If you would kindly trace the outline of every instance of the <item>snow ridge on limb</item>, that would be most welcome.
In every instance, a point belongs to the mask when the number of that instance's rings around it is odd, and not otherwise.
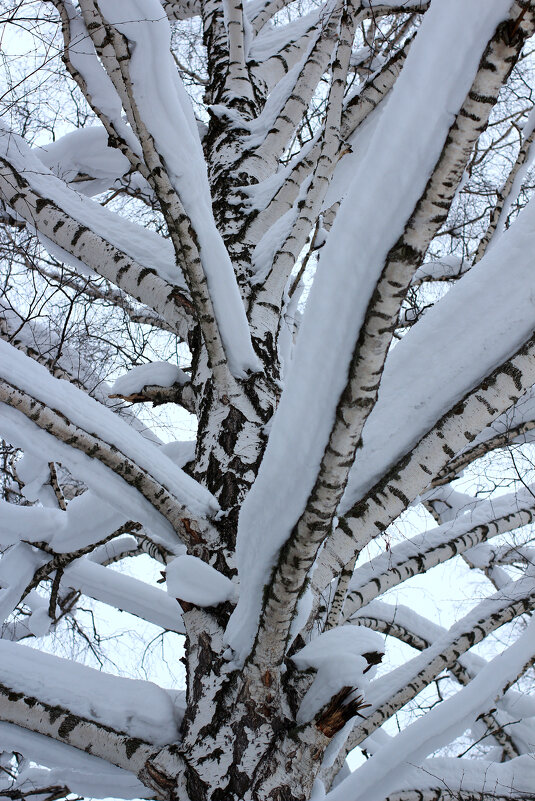
[[[534,242],[533,225],[535,206],[528,206],[492,250],[453,287],[402,340],[390,354],[382,378],[378,400],[364,427],[362,445],[358,451],[339,510],[344,516],[341,524],[322,552],[320,571],[330,562],[330,567],[319,585],[325,586],[352,557],[374,536],[381,532],[393,519],[388,509],[396,516],[426,488],[439,471],[479,433],[533,385],[534,375],[527,356],[531,349],[530,343],[511,358],[521,344],[531,336],[535,323],[533,306],[525,287],[534,285],[530,253]],[[442,363],[440,377],[433,370],[434,355],[446,340],[448,344],[448,361]],[[413,424],[399,428],[392,417],[392,404],[395,400],[397,419],[411,420]],[[507,286],[503,282],[503,264],[509,264]],[[496,343],[496,349],[490,357],[488,341]],[[373,484],[382,476],[386,476],[374,491]],[[504,359],[503,367],[493,372],[500,359]],[[358,528],[358,542],[349,539]],[[378,503],[371,500],[376,490]],[[403,460],[412,448],[403,468]]]
[[[262,112],[254,122],[253,133],[246,143],[254,148],[239,165],[241,171],[247,171],[260,180],[271,174],[299,122],[304,115],[318,83],[328,65],[332,53],[336,45],[340,22],[344,6],[343,0],[328,0],[321,26],[317,30],[307,52],[279,84],[276,91],[271,94]]]
[[[171,699],[162,689],[149,682],[142,682],[111,676],[81,665],[30,649],[22,645],[0,641],[0,717],[4,723],[14,725],[91,754],[132,773],[159,798],[169,798],[169,786],[182,790],[183,763],[175,748],[161,748],[165,742],[178,740],[178,724]],[[140,696],[145,698],[146,704],[139,704]],[[40,669],[36,671],[36,659]]]
[[[320,153],[320,134],[317,134],[311,145],[305,147],[296,162],[291,164],[291,168],[281,175],[268,202],[264,200],[262,209],[249,226],[247,235],[254,241],[259,241],[261,237],[285,212],[289,211],[299,194],[301,185],[313,170]],[[366,118],[387,96],[398,77],[406,58],[412,39],[394,54],[343,106],[340,134],[341,143],[344,143],[351,137]],[[251,187],[249,191],[255,202],[257,187]],[[339,155],[343,152],[340,144]],[[339,169],[344,169],[342,161]]]
[[[126,0],[119,6],[106,0],[83,0],[81,7],[88,31],[122,101],[129,121],[140,142],[149,181],[159,200],[179,262],[184,272],[199,320],[214,372],[220,384],[228,383],[226,372],[227,361],[232,375],[241,378],[261,365],[252,347],[245,311],[230,258],[214,222],[208,178],[197,127],[190,101],[182,84],[170,52],[170,29],[158,0]]]
[[[178,740],[178,724],[172,698],[167,692],[152,682],[118,677],[54,655],[44,653],[24,645],[0,640],[0,684],[27,695],[34,695],[43,702],[63,706],[80,715],[156,745],[163,745]],[[145,697],[145,703],[139,703],[139,699]]]
[[[29,226],[61,248],[67,262],[72,255],[75,269],[79,260],[138,300],[161,314],[184,339],[194,323],[192,304],[184,295],[185,286],[167,251],[167,244],[159,237],[101,207],[96,203],[81,196],[53,175],[37,158],[22,139],[2,130],[0,139],[3,153],[0,174],[0,191],[6,204],[25,220]]]
[[[509,173],[506,180],[498,193],[497,201],[492,211],[488,227],[478,246],[473,262],[475,264],[483,257],[494,236],[499,236],[500,230],[507,217],[513,201],[517,197],[526,174],[533,160],[533,151],[532,146],[535,141],[535,110],[532,110],[522,130],[522,140],[516,160]]]
[[[95,383],[95,376],[89,365],[80,352],[60,342],[59,337],[55,336],[48,327],[34,320],[25,321],[21,314],[0,302],[0,337],[33,359],[46,367],[50,374],[57,378],[71,382],[104,405],[111,407],[113,411],[124,419],[147,439],[160,445],[160,440],[140,421],[131,408],[111,400],[109,395],[110,387],[104,380]],[[124,302],[123,292],[116,291],[119,303]],[[181,400],[189,400],[189,392],[180,393]],[[148,309],[143,321],[147,322],[151,315]],[[58,275],[58,283],[64,284],[62,277]],[[61,356],[56,356],[61,345]]]
[[[395,638],[420,651],[424,650],[438,639],[446,634],[446,629],[417,614],[411,609],[402,605],[393,605],[378,601],[373,601],[365,608],[360,610],[351,621],[358,626],[362,625],[380,633]],[[504,754],[509,760],[526,752],[521,742],[514,735],[514,730],[505,727],[503,714],[495,711],[488,711],[478,716],[502,749]],[[482,667],[486,664],[484,660],[473,654],[465,654],[449,667],[451,674],[462,686],[466,686]],[[329,773],[334,778],[344,761],[346,754],[345,747],[338,756]],[[489,708],[495,706],[490,701]]]
[[[271,318],[265,313],[269,308],[274,325],[272,332],[274,336],[279,322],[279,316],[276,312],[282,302],[285,286],[301,251],[305,245],[309,232],[313,229],[321,209],[340,147],[340,133],[343,98],[357,21],[357,15],[345,9],[341,16],[337,47],[333,59],[324,125],[319,140],[318,151],[315,155],[315,165],[311,172],[310,180],[302,183],[298,200],[288,218],[293,217],[288,233],[281,239],[262,284],[257,293],[250,315],[253,329],[260,338],[265,338],[265,322]]]
[[[475,437],[482,427],[491,423],[499,413],[510,405],[511,400],[519,398],[535,379],[534,359],[535,355],[535,338],[531,338],[514,357],[484,378],[482,383],[452,408],[423,436],[410,453],[400,458],[384,475],[340,520],[339,525],[326,542],[311,580],[319,593],[335,578],[374,537],[381,535],[388,526],[429,484],[430,480],[471,437]]]
[[[358,778],[350,776],[328,795],[329,801],[344,801],[350,796],[359,801],[380,801],[389,793],[397,788],[409,764],[419,764],[429,754],[459,736],[476,718],[488,703],[489,697],[497,698],[522,672],[535,655],[535,623],[532,619],[523,634],[505,653],[500,654],[485,666],[469,684],[453,697],[444,701],[398,735],[358,770]],[[388,768],[385,774],[385,764]]]
[[[281,545],[286,544],[299,519],[297,538],[280,559],[277,581],[271,585],[272,613],[281,608],[283,619],[275,626],[271,614],[265,616],[266,645],[274,631],[281,640],[273,644],[275,663],[279,662],[300,587],[332,520],[339,498],[333,499],[332,485],[342,486],[360,436],[359,426],[347,428],[343,402],[330,451],[326,454],[338,403],[346,384],[348,367],[371,298],[391,247],[395,244],[425,188],[430,173],[439,159],[454,117],[445,109],[462,107],[479,67],[480,58],[496,28],[509,13],[510,2],[485,3],[485,14],[477,3],[467,6],[459,1],[434,4],[425,16],[379,124],[379,128],[354,181],[355,191],[345,201],[345,214],[340,213],[322,255],[301,328],[291,372],[275,416],[266,452],[255,484],[245,502],[240,517],[237,555],[243,593],[229,625],[229,642],[244,656],[251,646],[259,610],[261,587],[266,584]],[[318,508],[315,519],[300,518],[314,490],[324,453],[328,463],[323,467],[324,487],[317,483],[313,506]],[[428,40],[439,40],[441,50],[434,49],[433,70],[428,65]],[[391,148],[392,125],[401,132],[398,149]],[[371,404],[355,406],[362,426]],[[300,480],[290,487],[285,477],[288,470]],[[463,14],[465,36],[459,38],[458,16]],[[378,216],[370,187],[384,207]],[[263,498],[266,490],[274,501],[267,509]],[[452,71],[451,52],[453,46],[459,56]],[[295,551],[300,569],[289,568]],[[418,98],[421,115],[414,111],[414,97]],[[322,380],[318,382],[317,364],[322,364]],[[415,163],[415,140],[421,143]],[[406,172],[399,174],[399,163],[406,165]],[[385,347],[392,337],[387,325],[387,333]],[[396,175],[396,185],[392,187],[391,176]],[[378,187],[378,174],[384,182]]]
[[[482,801],[511,801],[515,799],[529,801],[535,781],[533,757],[523,756],[502,764],[481,759],[439,758],[429,758],[424,760],[418,768],[403,771],[402,783],[406,789],[397,789],[388,795],[387,801],[473,801],[478,798]]]
[[[507,21],[499,24],[482,57],[474,80],[449,132],[439,159],[401,237],[388,254],[381,275],[374,290],[351,362],[348,381],[337,410],[337,418],[324,459],[324,466],[330,459],[331,467],[318,477],[318,484],[324,483],[327,498],[337,483],[343,488],[348,477],[347,467],[358,451],[361,436],[367,419],[376,401],[382,372],[397,321],[398,312],[415,270],[424,257],[426,249],[444,221],[474,144],[486,126],[490,111],[520,52],[526,36],[535,26],[533,9],[528,21],[519,5],[513,4]],[[511,36],[513,22],[516,33]],[[320,511],[328,519],[320,503]],[[340,604],[341,591],[336,600]]]
[[[209,492],[181,470],[159,449],[150,443],[109,410],[69,383],[51,377],[46,369],[0,339],[0,374],[3,378],[0,389],[2,403],[14,407],[16,415],[25,414],[31,428],[37,427],[53,433],[61,443],[62,458],[69,460],[69,449],[79,450],[91,458],[91,462],[109,468],[139,492],[145,501],[142,505],[149,527],[156,522],[150,514],[150,509],[157,512],[156,521],[162,515],[188,543],[193,544],[183,519],[197,518],[197,524],[206,529],[204,518],[215,513],[218,508],[217,501]],[[108,493],[105,485],[94,474],[89,480],[99,494],[104,492],[113,506],[119,503],[114,492]],[[158,525],[168,537],[168,524],[162,527],[163,520]],[[9,427],[9,414],[6,420],[4,411],[4,427]],[[92,464],[83,462],[88,470]]]
[[[485,599],[421,653],[405,664],[374,682],[369,688],[367,699],[372,706],[365,715],[366,719],[355,728],[350,736],[349,748],[355,747],[413,698],[430,682],[444,670],[452,667],[460,656],[501,626],[530,610],[535,596],[535,581],[533,576],[526,575],[514,582],[510,582],[504,589]]]
[[[438,527],[393,547],[388,553],[382,554],[356,569],[349,585],[349,591],[342,613],[344,621],[382,593],[417,574],[421,574],[441,563],[493,537],[531,523],[534,517],[534,487],[520,492],[481,502],[472,511]]]
[[[263,79],[270,91],[283,77],[302,57],[311,40],[314,36],[320,16],[321,10],[315,9],[304,16],[299,17],[282,27],[278,26],[265,28],[260,34],[254,38],[248,53],[249,60],[253,60],[252,72]]]
[[[394,637],[419,651],[423,651],[446,633],[446,629],[431,622],[407,607],[400,604],[395,606],[379,601],[372,601],[366,609],[360,609],[351,622],[359,626],[365,626],[389,637]],[[503,715],[503,697],[499,703],[500,709],[495,711],[493,702],[489,702],[489,711],[481,713],[479,719],[502,749],[504,758],[512,759],[530,751],[519,737],[515,737],[515,729],[507,725],[514,718]],[[461,685],[466,686],[472,679],[486,664],[485,660],[473,654],[466,653],[450,666],[450,674]],[[343,763],[347,752],[343,749],[332,768],[333,779]]]
[[[75,561],[65,569],[60,586],[78,591],[85,595],[122,611],[132,614],[165,630],[185,634],[184,626],[178,605],[167,593],[131,576],[125,575],[83,558]]]
[[[279,11],[291,2],[291,0],[266,0],[260,3],[260,7],[256,8],[258,4],[249,1],[246,6],[246,10],[251,20],[251,25],[254,33],[257,35],[264,25]],[[255,5],[254,11],[247,7]]]

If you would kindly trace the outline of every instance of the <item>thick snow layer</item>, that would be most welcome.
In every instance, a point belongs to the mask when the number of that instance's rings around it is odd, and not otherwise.
[[[46,453],[49,459],[64,465],[75,476],[81,480],[100,498],[121,514],[121,522],[131,519],[141,522],[152,536],[172,545],[177,545],[177,536],[169,522],[134,488],[99,461],[60,441],[54,436],[36,426],[31,420],[22,413],[4,404],[0,404],[0,431],[5,440],[26,452],[37,454]]]
[[[278,26],[268,25],[264,26],[261,31],[252,43],[249,51],[248,58],[255,61],[262,62],[276,54],[283,48],[287,48],[289,44],[296,41],[304,35],[310,29],[316,26],[318,21],[318,10],[315,10],[305,15],[298,17],[287,24]]]
[[[302,323],[292,367],[275,418],[258,478],[247,496],[239,520],[237,560],[242,590],[226,634],[230,644],[243,658],[253,644],[264,584],[267,582],[280,548],[286,541],[305,506],[315,481],[319,466],[333,423],[336,404],[346,382],[348,366],[367,307],[390,247],[398,240],[439,156],[455,115],[465,98],[478,67],[481,55],[498,22],[509,12],[510,0],[475,0],[468,5],[463,0],[434,0],[424,19],[368,148],[366,158],[360,162],[346,200],[342,204],[322,255]],[[405,419],[393,414],[389,403],[390,429]],[[444,381],[433,374],[435,392],[442,394]],[[503,281],[511,279],[502,268],[500,293],[503,294]],[[437,346],[433,350],[437,370],[442,360],[436,359]],[[442,349],[450,344],[442,332]],[[387,435],[380,439],[383,456]],[[494,316],[484,311],[490,326]]]
[[[422,552],[435,550],[477,526],[488,524],[495,520],[518,512],[523,509],[530,510],[534,505],[535,485],[517,492],[483,501],[465,496],[460,496],[474,502],[469,505],[465,504],[461,509],[448,510],[452,516],[443,516],[443,524],[410,539],[404,540],[388,551],[370,560],[355,570],[350,583],[350,590],[357,590],[378,576],[392,571],[393,580],[397,583],[394,571],[409,559],[418,557]],[[490,533],[494,537],[500,533],[499,529],[491,528]],[[456,496],[461,493],[451,493]]]
[[[341,654],[349,655],[359,659],[363,654],[376,652],[384,654],[384,638],[377,633],[364,627],[346,625],[326,631],[313,640],[295,654],[292,659],[300,671],[311,668],[318,670],[321,666],[336,661]]]
[[[122,217],[88,198],[82,196],[68,186],[45,167],[43,163],[21,137],[0,126],[0,152],[13,167],[22,174],[33,189],[44,197],[51,199],[70,216],[129,256],[139,264],[156,271],[161,278],[185,291],[186,287],[183,277],[177,264],[171,243],[153,232]]]
[[[535,326],[535,308],[533,304],[535,285],[532,257],[535,240],[535,203],[531,202],[524,210],[492,250],[455,285],[406,335],[390,353],[382,378],[378,401],[363,431],[363,445],[357,455],[340,509],[342,514],[365,493],[384,472],[413,446],[441,416],[495,368],[513,354],[531,335]]]
[[[155,386],[170,387],[174,384],[183,384],[189,381],[189,376],[181,370],[175,365],[163,361],[144,364],[140,365],[131,369],[128,373],[118,378],[113,385],[111,389],[111,393],[116,395],[127,396],[140,392],[145,386]]]
[[[47,786],[61,785],[66,784],[72,791],[86,797],[101,798],[109,798],[112,792],[115,798],[126,799],[143,798],[146,794],[146,789],[133,774],[110,764],[106,761],[47,737],[8,723],[0,722],[0,751],[15,752],[26,755],[38,764],[49,766],[51,770]]]
[[[45,368],[5,342],[0,340],[0,376],[44,403],[48,406],[63,413],[71,422],[115,447],[166,487],[172,495],[187,506],[194,515],[206,516],[217,511],[218,507],[217,501],[209,492],[181,470],[156,446],[144,439],[125,422],[112,412],[66,381],[52,377]]]
[[[297,722],[301,724],[312,719],[317,712],[339,691],[344,687],[351,687],[356,695],[364,696],[372,673],[368,662],[362,655],[375,652],[384,653],[384,640],[378,633],[362,627],[348,625],[325,632],[296,653],[291,659],[300,670],[313,669],[318,671],[314,681],[302,700],[297,717]]]
[[[139,154],[142,150],[133,132],[123,118],[123,110],[121,101],[113,84],[97,56],[96,51],[80,12],[75,9],[71,3],[65,3],[65,9],[69,18],[70,32],[69,57],[73,66],[80,74],[84,80],[93,105],[110,121],[117,132],[127,143],[135,154]]]
[[[91,194],[96,194],[109,188],[115,181],[130,170],[130,162],[119,150],[108,146],[108,134],[103,126],[93,126],[70,132],[57,140],[46,145],[35,149],[35,153],[41,162],[47,167],[59,178],[68,183],[72,181],[79,175],[87,175],[97,180],[97,187],[91,185]],[[87,187],[87,183],[83,182],[82,187]]]
[[[382,748],[354,773],[338,785],[327,797],[328,801],[345,801],[349,798],[359,801],[380,801],[406,781],[407,772],[413,770],[413,766],[421,763],[427,755],[450,742],[465,731],[482,711],[486,710],[501,693],[503,689],[510,681],[514,681],[535,654],[535,619],[531,619],[523,635],[512,646],[489,662],[469,684],[452,697],[444,701],[405,729]],[[461,779],[464,759],[459,766]]]
[[[125,522],[125,517],[90,490],[71,500],[66,511],[55,508],[46,508],[34,506],[22,506],[0,501],[0,517],[2,521],[2,527],[0,531],[0,544],[8,545],[23,539],[31,542],[46,541],[58,552],[70,552],[96,542],[110,534]]]
[[[168,593],[173,597],[201,607],[208,607],[215,606],[229,600],[234,600],[236,596],[236,588],[230,580],[212,567],[196,557],[189,555],[182,555],[171,561],[166,567],[167,587]]]
[[[0,499],[0,518],[2,522],[0,529],[0,547],[16,543],[22,539],[35,540],[47,540],[54,535],[58,527],[62,527],[65,513],[54,509],[47,509],[31,506],[19,506]]]
[[[166,443],[160,447],[165,454],[165,455],[173,461],[178,467],[182,468],[189,462],[193,461],[195,457],[196,447],[196,442],[192,440],[190,441],[175,441]]]
[[[19,603],[23,592],[33,578],[35,571],[48,561],[48,557],[42,552],[38,552],[30,546],[24,543],[18,543],[3,553],[0,562],[0,625],[9,617]]]
[[[368,149],[374,138],[388,101],[388,97],[367,115],[348,140],[350,151],[343,156],[336,164],[323,204],[323,210],[329,209],[334,204],[342,200],[348,193],[353,182],[353,177],[357,173],[364,163]]]
[[[524,755],[504,763],[490,762],[482,759],[435,758],[425,759],[421,766],[407,772],[402,784],[395,789],[420,790],[431,788],[445,788],[449,792],[474,793],[477,797],[481,794],[515,796],[526,793],[531,798],[535,784],[535,761],[531,755]]]
[[[48,704],[62,706],[85,718],[108,725],[117,730],[159,745],[177,741],[178,735],[175,705],[167,692],[151,682],[116,677],[74,662],[44,653],[20,644],[0,640],[0,682],[13,690],[35,697]]]
[[[184,634],[185,632],[180,609],[176,601],[163,591],[140,580],[95,563],[88,559],[84,558],[75,561],[64,573],[61,581],[62,587],[69,587],[80,591],[85,595],[121,610],[137,616],[166,630]]]
[[[117,27],[134,46],[128,66],[135,100],[143,120],[164,160],[172,182],[190,218],[198,239],[201,259],[221,336],[231,371],[238,378],[251,370],[260,370],[260,363],[252,347],[247,319],[230,258],[215,224],[205,161],[191,102],[181,81],[170,50],[170,26],[158,0],[123,0],[119,5],[113,0],[99,0],[99,5],[106,19]]]
[[[37,320],[27,320],[12,309],[2,304],[0,299],[0,316],[8,331],[14,335],[15,341],[55,360],[56,367],[64,370],[85,388],[89,395],[105,405],[110,407],[146,438],[158,444],[160,440],[145,424],[140,421],[132,407],[116,400],[109,400],[110,388],[100,375],[100,366],[86,361],[78,348],[60,341],[59,334],[48,325]]]
[[[518,171],[508,194],[506,198],[499,218],[496,227],[494,235],[490,241],[488,246],[488,250],[492,249],[499,240],[508,217],[514,202],[517,199],[523,184],[529,172],[533,166],[535,155],[535,148],[532,142],[529,148],[524,162]],[[522,129],[522,142],[524,143],[531,135],[535,127],[535,108],[532,109]]]

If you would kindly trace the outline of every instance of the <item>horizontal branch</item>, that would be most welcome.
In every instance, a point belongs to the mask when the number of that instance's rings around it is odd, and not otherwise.
[[[174,403],[180,405],[192,414],[196,414],[195,396],[192,384],[189,382],[184,384],[176,383],[170,386],[165,386],[149,385],[143,386],[140,390],[130,394],[110,394],[109,399],[119,398],[130,403],[136,403],[149,402],[156,406],[162,405],[168,403]]]

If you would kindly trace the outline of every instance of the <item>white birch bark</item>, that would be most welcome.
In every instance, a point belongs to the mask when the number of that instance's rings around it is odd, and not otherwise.
[[[535,5],[528,0],[363,2],[290,3],[285,0],[79,0],[53,0],[42,7],[25,0],[5,16],[7,100],[14,112],[0,132],[0,640],[0,797],[47,801],[73,796],[205,801],[301,801],[352,797],[366,801],[508,801],[531,797],[534,701],[528,692],[533,655],[520,631],[535,609],[532,544],[534,489],[528,466],[534,424],[533,204],[513,222],[527,199],[533,135],[532,70]],[[394,595],[454,564],[461,554],[465,573],[479,576],[478,594],[445,630]],[[111,676],[105,631],[126,618],[154,667],[154,683]],[[501,457],[511,445],[511,487],[480,499],[475,483],[460,497],[454,480],[477,474],[482,456],[508,479]],[[446,670],[477,719],[462,758],[428,757],[430,745],[460,750],[460,710],[439,691]],[[11,61],[13,24],[36,45],[35,72],[22,59],[20,87]],[[372,757],[340,784],[345,757],[358,746]],[[409,705],[425,696],[431,708],[413,725]],[[48,653],[69,636],[74,644],[69,661]],[[103,670],[78,665],[80,641]],[[52,90],[43,78],[56,70],[67,88]],[[182,684],[166,690],[165,661]],[[481,643],[494,661],[487,664],[470,649]],[[395,641],[419,651],[412,659],[396,652]],[[391,739],[381,727],[397,722],[403,732]],[[427,767],[443,772],[436,781],[422,781]],[[373,678],[384,651],[378,632],[386,639],[385,668]]]

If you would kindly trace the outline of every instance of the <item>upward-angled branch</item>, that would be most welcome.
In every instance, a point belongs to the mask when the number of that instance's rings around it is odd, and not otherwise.
[[[302,195],[295,209],[295,218],[288,234],[280,244],[274,255],[271,266],[261,286],[255,295],[250,314],[251,326],[259,340],[263,340],[266,334],[266,327],[271,334],[275,333],[280,317],[277,311],[278,304],[282,302],[283,293],[289,277],[310,232],[316,222],[325,196],[340,147],[340,133],[343,96],[349,65],[356,24],[355,16],[348,10],[344,10],[341,18],[339,40],[332,66],[331,84],[328,95],[325,119],[316,153],[309,155],[315,159],[315,165],[306,191],[301,188]],[[268,324],[274,315],[275,320]]]
[[[78,471],[86,469],[90,476],[104,466],[141,494],[146,502],[137,510],[145,516],[151,509],[170,523],[173,529],[192,548],[196,547],[208,533],[208,527],[203,519],[217,510],[217,504],[209,493],[165,458],[163,466],[155,444],[151,445],[121,419],[74,387],[49,376],[44,368],[0,340],[0,351],[4,354],[1,369],[0,400],[27,418],[29,425],[52,434],[57,442],[64,443],[61,447],[62,456],[56,460],[70,462],[69,449],[82,452],[91,459],[76,465]],[[191,526],[190,518],[199,519]],[[36,441],[34,448],[40,449]]]
[[[535,382],[535,373],[532,362],[535,351],[535,339],[531,338],[516,355],[490,374],[470,393],[443,416],[430,431],[425,434],[411,451],[390,467],[380,481],[346,512],[334,533],[326,542],[312,580],[321,592],[330,582],[371,539],[383,533],[388,526],[428,485],[432,479],[466,443],[510,405],[512,399],[520,397]]]
[[[183,152],[183,161],[179,165],[164,131],[160,138],[144,110],[145,96],[131,76],[131,57],[127,36],[136,37],[136,21],[127,20],[113,24],[105,19],[98,4],[92,0],[84,0],[81,7],[88,32],[125,109],[130,125],[137,135],[148,172],[148,180],[160,203],[177,259],[183,271],[199,321],[214,377],[222,392],[231,393],[232,379],[228,369],[238,377],[243,377],[247,371],[259,367],[251,344],[243,307],[229,257],[211,215],[210,194],[198,136],[188,98],[181,97],[184,91],[170,53],[161,52],[161,38],[170,36],[159,11],[159,3],[152,4],[152,10],[156,15],[154,37],[137,42],[137,48],[144,47],[148,58],[151,54],[158,59],[162,70],[168,73],[168,80],[175,83],[176,101],[169,107],[161,106],[160,110],[167,124],[179,126],[191,149],[191,153]],[[227,317],[231,310],[236,318],[231,324]],[[192,182],[199,184],[192,194]],[[184,174],[187,169],[189,174],[184,182]],[[200,186],[202,200],[198,197]],[[115,13],[110,6],[108,13]],[[190,157],[191,165],[185,162]]]
[[[524,16],[511,42],[510,32],[522,10],[515,5],[507,23],[500,24],[486,48],[470,90],[446,139],[441,155],[423,194],[406,225],[404,234],[388,254],[379,279],[370,300],[349,367],[349,378],[338,403],[335,419],[314,486],[306,507],[287,542],[268,593],[255,651],[259,664],[278,663],[282,658],[289,626],[300,589],[322,543],[329,533],[331,524],[342,496],[365,423],[377,397],[379,381],[395,327],[399,308],[413,274],[444,217],[437,209],[449,204],[476,139],[485,127],[490,110],[522,47],[525,36],[535,25],[534,13]]]
[[[237,99],[244,98],[248,101],[253,100],[253,91],[245,60],[244,16],[242,0],[223,0],[226,14],[226,21],[228,41],[228,72],[224,97],[232,106]]]
[[[451,668],[460,656],[495,630],[529,609],[534,595],[535,589],[532,578],[523,578],[511,583],[504,592],[499,592],[482,602],[443,636],[412,660],[412,669],[403,673],[403,678],[398,684],[393,676],[394,683],[385,691],[384,683],[378,680],[372,697],[372,708],[366,715],[366,720],[353,729],[347,744],[348,749],[353,748],[361,742],[421,691],[428,681],[434,679],[445,669]],[[467,628],[470,621],[473,625]]]
[[[339,135],[339,154],[341,159],[348,148],[347,141],[355,132],[359,126],[387,95],[398,77],[407,56],[411,40],[401,48],[344,104]],[[298,196],[301,186],[317,165],[321,147],[321,130],[316,136],[309,150],[307,147],[286,175],[284,170],[281,175],[281,183],[265,207],[252,221],[246,235],[254,242],[259,241],[261,237],[283,214],[290,210]]]
[[[240,170],[249,171],[260,180],[269,174],[284,150],[306,110],[318,83],[328,64],[335,45],[344,4],[341,0],[331,0],[319,27],[309,53],[301,61],[296,75],[291,74],[282,102],[278,99],[278,106],[273,109],[267,105],[263,113],[255,122],[260,131],[261,142],[253,146],[252,151],[240,165]],[[264,120],[267,127],[264,131],[261,125]]]

